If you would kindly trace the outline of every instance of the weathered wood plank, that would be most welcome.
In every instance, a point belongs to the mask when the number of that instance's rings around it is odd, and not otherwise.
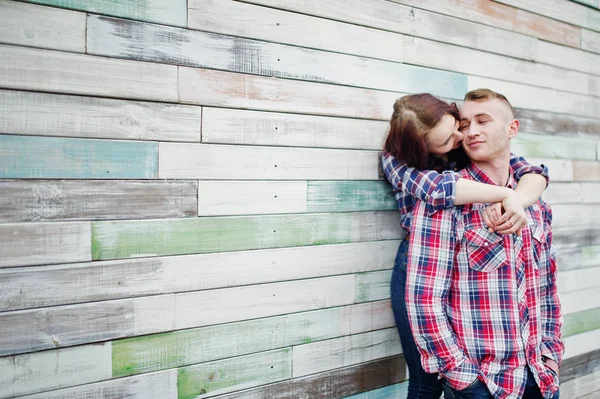
[[[561,330],[564,337],[582,333],[600,328],[600,308],[593,308],[585,311],[574,313],[564,315],[564,322]],[[600,303],[596,304],[600,306]]]
[[[391,114],[394,101],[403,94],[319,83],[290,80],[212,70],[184,67],[179,67],[179,87],[180,101],[186,103],[225,107],[335,116],[348,116],[369,119],[387,120]]]
[[[102,344],[73,348],[68,348],[0,358],[0,397],[7,398],[88,383],[111,378],[111,357],[110,344]]]
[[[515,138],[511,140],[511,151],[515,153],[529,157],[543,157],[572,159],[593,160],[597,160],[597,140],[569,137],[523,134],[518,134]]]
[[[163,181],[159,182],[147,181],[68,181],[46,180],[24,181],[0,180],[0,192],[4,193],[0,199],[0,222],[15,222],[65,220],[139,219],[148,218],[197,216],[197,181]]]
[[[202,179],[235,180],[262,179],[269,180],[293,180],[300,179],[329,180],[333,179],[346,180],[377,180],[381,154],[377,151],[345,150],[273,147],[239,146],[208,144],[159,143],[159,179]],[[231,165],[234,158],[236,163]]]
[[[600,281],[598,281],[598,276],[600,276],[600,263],[595,267],[591,267],[567,271],[560,271],[557,280],[557,286],[560,293],[565,293],[600,286]]]
[[[53,6],[74,9],[94,13],[110,15],[138,20],[161,23],[166,25],[187,26],[187,2],[184,0],[139,0],[128,1],[98,0],[92,2],[84,0],[24,0],[26,1]]]
[[[259,7],[228,0],[198,0],[188,2],[188,27],[197,30],[227,34],[235,36],[289,44],[302,47],[326,50],[393,61],[402,62],[402,47],[398,45],[402,36],[392,32],[380,30],[297,14],[264,7]],[[262,29],[255,29],[258,25]],[[328,32],[324,36],[321,32]]]
[[[520,122],[520,131],[527,133],[553,134],[569,137],[584,137],[597,138],[600,134],[600,119],[585,118],[571,115],[559,114],[537,111],[533,111],[521,109],[515,109],[515,116]]]
[[[534,61],[558,66],[569,69],[596,75],[600,74],[597,66],[600,61],[600,55],[595,53],[585,51],[542,41],[537,42],[537,51],[534,57]]]
[[[78,52],[85,52],[86,15],[82,13],[27,4],[14,1],[2,0],[0,4],[2,11],[0,15],[0,42],[10,44]]]
[[[406,366],[402,355],[359,365],[300,378],[296,378],[292,380],[257,388],[224,395],[216,397],[220,399],[283,399],[304,397],[315,399],[326,399],[351,395],[396,383],[406,378]]]
[[[466,90],[466,76],[455,73],[386,61],[284,45],[216,34],[111,18],[91,16],[88,20],[87,51],[92,54],[154,62],[223,70],[235,72],[321,82],[401,92],[428,92],[446,98],[460,98]]]
[[[572,25],[506,5],[483,0],[456,0],[446,1],[438,4],[429,2],[425,0],[390,0],[397,3],[419,8],[453,17],[458,15],[462,18],[478,23],[495,27],[536,37],[547,41],[578,48],[580,44],[581,29]]]
[[[292,374],[292,348],[278,350],[243,356],[202,364],[185,367],[178,369],[177,385],[178,389],[178,399],[190,399],[207,397],[276,382],[291,378]]]
[[[408,382],[403,382],[403,383],[391,385],[380,388],[362,393],[346,397],[343,399],[383,399],[398,398],[407,397],[408,391]]]
[[[393,194],[393,190],[387,181],[347,181],[309,181],[307,184],[307,212],[342,212],[364,210],[393,210],[397,209],[397,204]]]
[[[0,87],[4,88],[112,97],[176,102],[178,98],[177,77],[177,66],[112,59],[104,57],[4,45],[0,45],[0,68],[3,72],[0,76]]]
[[[598,192],[600,194],[600,183],[595,182],[585,183],[578,182],[566,183],[556,183],[552,182],[547,188],[543,195],[543,198],[552,205],[566,203],[576,203],[585,204],[598,203],[599,201],[596,197]]]
[[[355,213],[289,215],[225,217],[207,217],[192,219],[179,219],[143,221],[97,222],[92,223],[92,252],[94,260],[103,260],[133,257],[218,252],[328,244],[397,239],[402,236],[395,212],[361,212]]]
[[[588,161],[574,160],[573,163],[573,179],[576,181],[600,181],[600,162],[592,162]]]
[[[600,221],[600,204],[557,204],[552,207],[553,211],[553,226],[581,226],[585,225],[590,226],[597,226]]]
[[[600,33],[585,29],[582,32],[582,43],[581,48],[585,50],[590,51],[597,53],[600,53]]]
[[[383,143],[389,128],[389,122],[342,118],[324,117],[305,115],[214,108],[207,107],[203,110],[202,131],[202,143],[257,145],[263,145],[332,148],[365,149],[379,150],[383,147]]]
[[[270,350],[347,335],[361,333],[375,329],[388,328],[395,325],[389,301],[384,301],[271,317],[264,319],[246,321],[171,332],[141,337],[128,338],[112,342],[112,364],[114,377],[150,372],[252,353]]]
[[[385,270],[381,271],[360,273],[356,277],[356,303],[371,301],[386,299],[390,299],[390,286],[392,270]]]
[[[565,360],[561,366],[561,382],[566,382],[588,374],[598,369],[600,365],[600,350],[594,350],[596,351],[589,352],[582,355]]]
[[[562,384],[561,383],[560,392],[561,397],[568,398],[580,398],[586,395],[600,390],[600,370],[593,371],[594,372],[566,382]]]
[[[542,4],[534,0],[495,0],[495,1],[526,10],[575,25],[598,31],[600,31],[600,12],[578,4],[561,0],[550,0],[546,1]]]
[[[563,314],[567,314],[581,312],[600,307],[600,291],[597,286],[590,288],[570,292],[560,293],[561,310]]]
[[[164,372],[154,373],[122,379],[106,381],[48,392],[21,397],[23,399],[96,399],[117,398],[140,399],[156,398],[165,399],[177,399],[177,370],[169,370]]]
[[[600,329],[598,329],[567,337],[564,339],[565,345],[565,353],[563,359],[564,360],[576,357],[600,349]]]
[[[149,258],[35,267],[15,268],[0,270],[0,311],[25,309],[151,295],[211,289],[254,284],[364,272],[389,268],[393,263],[399,242],[392,240],[345,244],[208,254]]]
[[[0,135],[0,178],[86,178],[90,179],[149,178],[156,178],[158,171],[158,143],[146,142],[95,140],[29,136]]]
[[[600,1],[596,0],[570,0],[583,5],[586,5],[593,8],[600,9]]]
[[[0,268],[14,266],[18,266],[87,261],[91,260],[91,226],[89,222],[73,222],[69,223],[34,223],[0,224]]]
[[[118,100],[89,97],[0,90],[0,133],[41,136],[130,139],[188,142],[200,142],[201,107],[173,104]]]
[[[247,2],[346,22],[434,40],[511,56],[530,60],[536,48],[536,39],[532,37],[521,34],[455,18],[424,10],[380,0],[366,2],[362,0],[337,0],[324,2],[312,1],[307,2],[294,0],[248,0]],[[190,3],[193,9],[195,4],[205,0],[195,0]]]
[[[298,377],[365,362],[396,355],[402,353],[399,337],[396,328],[375,331],[297,346],[293,347],[293,371],[294,377]]]

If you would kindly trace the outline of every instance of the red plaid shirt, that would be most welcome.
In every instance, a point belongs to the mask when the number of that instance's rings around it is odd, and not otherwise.
[[[551,208],[541,200],[526,210],[529,219],[529,228],[524,228],[522,236],[488,233],[481,213],[486,204],[472,204],[445,209],[430,215],[424,202],[417,201],[413,210],[408,263],[406,303],[412,330],[422,356],[423,368],[430,373],[440,373],[455,390],[463,390],[478,378],[484,382],[495,398],[520,398],[525,390],[528,364],[545,398],[551,397],[558,388],[558,378],[542,361],[542,355],[561,363],[564,348],[560,332],[561,322],[560,307],[555,280],[557,271],[555,250],[552,244],[551,219]],[[495,184],[482,170],[473,165],[462,171],[463,178]],[[510,187],[516,183],[511,174]]]

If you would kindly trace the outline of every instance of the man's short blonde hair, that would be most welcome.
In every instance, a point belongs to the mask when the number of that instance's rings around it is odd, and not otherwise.
[[[514,119],[514,110],[511,104],[505,96],[501,94],[486,88],[478,88],[480,89],[471,90],[465,94],[464,101],[473,101],[477,102],[484,101],[488,101],[493,99],[497,99],[507,104],[510,110],[511,116]]]

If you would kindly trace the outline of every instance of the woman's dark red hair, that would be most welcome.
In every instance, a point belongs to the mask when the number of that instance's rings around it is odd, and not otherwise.
[[[458,110],[455,104],[449,104],[428,93],[403,96],[395,101],[393,114],[390,121],[390,128],[383,148],[400,161],[410,166],[425,170],[427,166],[428,152],[425,140],[425,135],[440,122],[444,115],[448,114],[459,120]]]

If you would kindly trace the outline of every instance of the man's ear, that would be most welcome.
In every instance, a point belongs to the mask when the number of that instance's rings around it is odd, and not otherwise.
[[[519,127],[520,125],[519,120],[515,119],[514,119],[509,123],[508,128],[508,138],[511,139],[515,137],[518,133]]]

